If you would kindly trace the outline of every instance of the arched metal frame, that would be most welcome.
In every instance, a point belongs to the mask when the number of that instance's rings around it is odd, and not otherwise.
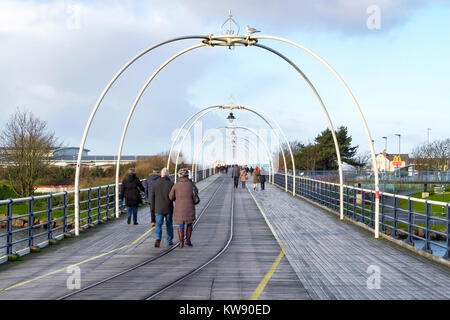
[[[268,155],[270,167],[271,167],[271,174],[269,171],[269,182],[270,184],[273,180],[274,174],[274,169],[272,155],[270,152],[270,150],[265,142],[258,133],[254,130],[250,128],[242,126],[223,126],[221,127],[215,128],[219,130],[224,129],[242,129],[252,133],[261,141],[265,148]],[[202,142],[201,143],[194,152],[193,163],[192,163],[194,175],[196,177],[197,168],[198,164],[198,157],[199,153],[198,150],[200,150],[209,137],[208,135],[205,135]],[[249,144],[252,141],[248,140]],[[255,145],[255,149],[257,149],[256,147]]]
[[[141,52],[121,68],[107,85],[98,99],[92,111],[84,130],[80,145],[77,162],[75,181],[75,234],[79,235],[79,177],[82,154],[90,127],[97,110],[104,97],[112,85],[123,72],[133,63],[142,56],[154,49],[168,43],[188,39],[203,39],[202,43],[209,46],[227,46],[229,47],[237,45],[248,46],[254,45],[261,39],[275,40],[287,43],[295,46],[308,53],[324,65],[336,78],[352,101],[362,122],[371,153],[372,161],[372,168],[374,173],[376,197],[375,206],[375,238],[379,238],[379,181],[378,172],[376,166],[376,157],[369,129],[366,121],[358,103],[349,88],[337,72],[322,58],[311,50],[293,41],[279,37],[273,36],[245,36],[225,35],[217,36],[211,35],[209,36],[189,36],[172,39],[158,44]],[[202,46],[203,45],[197,45],[184,50],[186,52]],[[342,211],[343,209],[341,204],[341,219],[343,218]],[[344,195],[341,188],[341,200]],[[176,57],[167,62],[166,65],[176,58]],[[157,74],[163,67],[156,72]]]
[[[250,108],[241,105],[237,106],[225,106],[208,107],[200,111],[201,114],[194,120],[188,128],[183,137],[178,151],[175,163],[175,172],[177,172],[179,157],[181,149],[187,136],[194,125],[199,121],[206,115],[211,112],[215,110],[222,109],[235,109],[246,110],[251,112],[255,114],[263,120],[271,129],[277,138],[281,153],[282,153],[285,171],[286,172],[285,179],[285,191],[288,192],[288,187],[287,180],[288,180],[286,159],[282,145],[280,137],[272,125],[260,112],[255,110],[255,108]],[[286,144],[288,145],[291,155],[291,161],[294,162],[293,154],[288,140],[286,138]],[[173,141],[172,146],[178,139],[178,135]],[[171,153],[169,153],[169,157],[168,161],[169,163],[171,157]],[[292,194],[295,195],[295,187]],[[183,128],[182,128],[177,132],[180,133]],[[284,132],[283,135],[285,137]]]

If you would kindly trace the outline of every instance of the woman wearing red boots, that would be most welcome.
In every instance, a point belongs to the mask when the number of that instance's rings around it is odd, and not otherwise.
[[[184,230],[186,224],[186,245],[192,246],[191,239],[193,224],[195,220],[195,206],[193,196],[194,192],[198,192],[197,188],[189,178],[189,171],[185,168],[183,168],[178,171],[178,181],[172,188],[169,195],[169,199],[175,202],[173,217],[173,220],[178,227],[179,247],[182,248],[184,244]]]

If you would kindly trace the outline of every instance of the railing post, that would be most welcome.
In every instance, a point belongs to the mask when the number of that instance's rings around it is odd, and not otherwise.
[[[361,219],[360,221],[364,223],[365,223],[365,218],[366,220],[365,213],[365,191],[363,190],[361,190]]]
[[[34,224],[34,197],[32,196],[28,202],[28,246],[30,247],[34,246],[33,228]]]
[[[63,233],[64,235],[67,231],[67,212],[68,196],[68,192],[66,191],[64,192],[63,201]]]
[[[393,237],[397,237],[398,235],[397,231],[398,225],[398,198],[394,196],[394,215],[393,232]]]
[[[108,218],[110,209],[110,185],[108,185],[106,189],[106,219]]]
[[[47,223],[47,227],[48,231],[47,230],[48,236],[48,240],[54,239],[53,238],[53,206],[53,197],[51,193],[47,199],[48,208],[48,215],[47,219],[48,219]]]
[[[371,192],[370,195],[371,200],[370,209],[370,220],[369,225],[370,227],[374,227],[374,207],[375,199],[374,192]]]
[[[358,191],[357,189],[353,189],[353,214],[352,219],[356,220],[356,213],[357,205]]]
[[[347,209],[343,212],[348,216],[349,216],[349,191],[350,189],[348,187],[344,189],[346,190],[345,193],[346,197],[345,199],[346,203],[345,204],[345,209]]]
[[[450,259],[450,204],[447,204],[447,233],[446,248],[446,252],[443,257],[443,258],[448,259]]]
[[[88,190],[88,196],[87,207],[87,211],[88,217],[87,222],[88,226],[91,222],[91,215],[92,203],[91,205],[92,197],[91,193],[92,189],[90,187]]]
[[[425,245],[424,250],[429,251],[430,251],[430,211],[430,205],[426,199],[425,205],[426,213],[426,224],[425,241]]]
[[[98,187],[97,194],[97,221],[98,223],[101,219],[101,200],[102,202],[101,195],[101,187]]]
[[[412,202],[411,197],[408,197],[408,236],[406,242],[408,243],[412,243],[412,235],[413,231],[412,227],[413,223],[413,215],[414,215]]]
[[[381,213],[381,222],[380,231],[384,232],[385,230],[385,197],[384,193],[381,193],[380,197]]]
[[[7,205],[7,213],[6,211],[7,217],[7,254],[12,254],[12,235],[13,237],[12,230],[12,208],[13,200],[11,199],[9,199],[9,201]]]

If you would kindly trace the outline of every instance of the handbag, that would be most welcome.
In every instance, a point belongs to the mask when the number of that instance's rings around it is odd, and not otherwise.
[[[194,184],[193,182],[192,184],[193,188],[193,192],[192,196],[194,205],[198,205],[196,204],[200,203],[200,200],[197,189]]]

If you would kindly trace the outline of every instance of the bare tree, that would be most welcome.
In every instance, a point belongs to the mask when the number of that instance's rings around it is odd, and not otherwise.
[[[30,111],[22,111],[18,109],[10,118],[0,135],[1,156],[7,167],[9,181],[14,190],[18,195],[23,197],[31,195],[34,191],[34,185],[36,181],[48,166],[52,150],[60,145],[53,133],[48,132],[46,122],[36,118]]]
[[[371,154],[369,151],[365,151],[365,152],[360,153],[356,156],[354,160],[356,167],[358,167],[360,169],[364,169],[371,166]]]
[[[421,170],[443,170],[448,169],[449,164],[450,160],[450,139],[446,139],[444,140],[437,140],[430,143],[426,143],[418,146],[413,149],[412,156],[416,165],[416,169]]]

